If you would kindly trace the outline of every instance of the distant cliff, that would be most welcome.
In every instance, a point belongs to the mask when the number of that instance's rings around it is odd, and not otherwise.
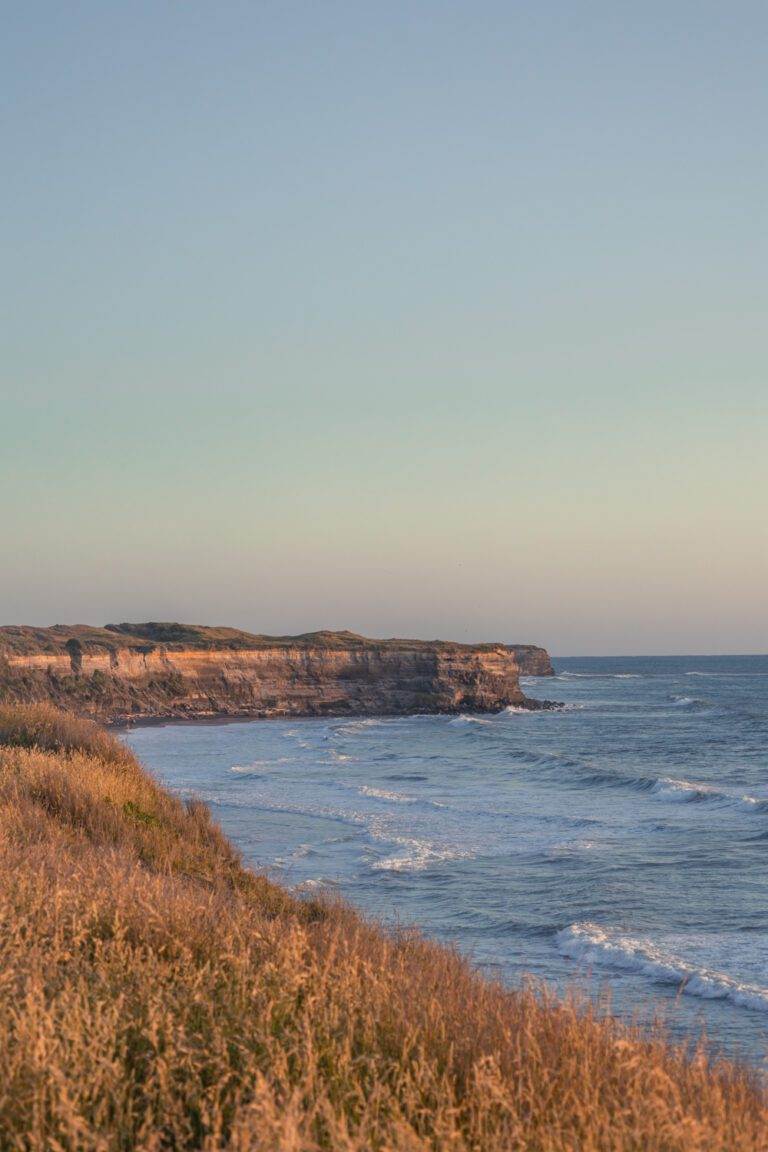
[[[228,629],[175,624],[108,625],[104,628],[57,626],[50,628],[0,627],[0,699],[8,701],[50,701],[91,717],[114,722],[168,718],[261,717],[475,711],[496,711],[508,705],[535,708],[543,705],[524,696],[519,684],[518,652],[526,675],[548,674],[547,653],[531,646],[478,645],[412,640],[372,640],[347,632],[317,632],[294,637],[269,637]]]
[[[532,645],[508,645],[509,649],[513,654],[520,670],[521,675],[528,676],[554,676],[555,672],[549,655],[545,648]]]

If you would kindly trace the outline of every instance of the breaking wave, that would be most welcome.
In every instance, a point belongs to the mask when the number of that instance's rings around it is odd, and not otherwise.
[[[712,786],[681,779],[663,777],[654,781],[650,789],[652,794],[662,800],[678,803],[694,803],[711,802],[753,813],[768,813],[768,799],[746,795],[738,796],[718,789]]]
[[[357,735],[364,733],[369,729],[382,726],[384,721],[374,718],[361,718],[359,719],[351,720],[335,726],[332,730],[335,734]]]
[[[275,764],[286,764],[295,762],[295,758],[289,756],[285,757],[279,757],[272,760],[255,760],[248,764],[237,764],[230,767],[229,771],[238,775],[253,777],[258,778],[262,778],[265,772],[273,768]]]
[[[489,725],[493,722],[486,718],[465,714],[461,714],[448,721],[448,725],[457,727],[476,726],[484,726]]]
[[[627,935],[618,930],[603,928],[588,921],[569,926],[558,933],[556,939],[561,953],[583,964],[598,964],[617,969],[639,973],[659,982],[678,986],[683,993],[707,999],[726,999],[739,1006],[761,1012],[768,1012],[768,989],[759,985],[741,982],[723,972],[697,965],[648,939]]]
[[[371,798],[384,800],[404,804],[410,804],[418,802],[416,798],[395,791],[364,785],[359,788],[359,794]]]
[[[592,787],[615,789],[626,789],[649,795],[653,800],[672,803],[703,803],[753,814],[768,814],[768,797],[758,797],[726,791],[709,784],[674,777],[630,776],[591,767],[588,763],[561,754],[549,753],[538,757],[522,756],[518,758],[521,762],[529,763],[539,771],[560,778],[570,778],[574,784]]]
[[[402,845],[402,851],[374,862],[371,866],[372,871],[413,872],[422,871],[432,865],[454,860],[470,858],[473,854],[469,851],[453,847],[442,847],[427,841],[405,837],[395,837],[390,835],[386,837],[390,842]]]

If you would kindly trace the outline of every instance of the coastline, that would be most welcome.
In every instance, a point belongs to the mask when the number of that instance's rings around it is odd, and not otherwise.
[[[295,895],[245,866],[202,802],[184,802],[155,781],[122,743],[89,722],[41,706],[0,710],[0,828],[0,861],[5,967],[14,995],[13,1010],[0,1014],[0,1036],[10,1072],[0,1105],[0,1129],[13,1144],[68,1148],[256,1148],[366,1152],[370,1149],[500,1152],[545,1147],[552,1152],[609,1146],[617,1152],[708,1152],[715,1148],[762,1152],[768,1139],[765,1091],[749,1069],[673,1043],[661,1033],[620,1024],[588,1004],[490,980],[452,950],[396,927],[387,930],[337,902]],[[19,1026],[18,1003],[32,1005]]]
[[[165,783],[211,802],[224,828],[255,866],[279,869],[284,882],[314,888],[325,881],[366,913],[391,915],[490,963],[513,984],[526,972],[564,990],[577,977],[599,996],[603,981],[611,986],[615,1010],[626,1020],[652,1000],[677,1036],[695,1039],[700,1019],[722,1053],[762,1063],[768,994],[759,964],[764,963],[765,902],[753,898],[766,890],[762,856],[768,817],[768,788],[756,742],[764,729],[765,666],[731,657],[706,661],[700,658],[564,659],[556,686],[566,708],[557,712],[427,715],[414,719],[352,716],[257,725],[248,720],[217,727],[216,720],[125,731],[122,737]],[[727,889],[740,915],[738,923],[721,919],[717,894]],[[760,986],[760,1012],[743,1007],[752,986]],[[744,869],[736,877],[727,863],[738,852]],[[523,681],[525,692],[537,693],[536,683]],[[674,853],[674,874],[665,866]]]
[[[102,723],[117,724],[150,721],[406,715],[419,714],[493,713],[509,706],[530,710],[552,708],[556,702],[529,698],[521,688],[520,675],[550,676],[553,672],[547,651],[536,646],[407,639],[374,639],[347,632],[316,632],[293,637],[272,637],[198,625],[149,623],[112,625],[104,627],[60,626],[44,629],[10,626],[0,627],[0,700],[22,703],[47,702]]]
[[[388,719],[448,716],[455,717],[466,714],[480,718],[503,714],[506,708],[496,710],[478,711],[465,713],[463,709],[422,711],[376,712],[372,711],[358,712],[321,712],[258,714],[251,712],[189,715],[181,712],[158,715],[134,716],[104,721],[104,727],[111,731],[123,731],[139,727],[150,727],[172,725],[196,726],[205,725],[213,726],[251,722],[306,722],[322,720],[347,720]],[[561,711],[565,706],[563,702],[527,697],[525,701],[508,707],[521,712]]]

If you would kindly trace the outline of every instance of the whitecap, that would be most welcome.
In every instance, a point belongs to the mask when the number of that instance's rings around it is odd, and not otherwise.
[[[231,766],[229,771],[238,775],[255,776],[259,776],[263,774],[262,770],[272,768],[277,765],[291,764],[296,762],[296,758],[289,756],[282,756],[271,759],[255,760],[248,764]]]
[[[358,789],[359,794],[367,797],[405,804],[415,803],[417,798],[391,790],[364,785]]]
[[[353,735],[363,733],[370,729],[381,726],[384,722],[375,718],[360,718],[362,719],[351,720],[337,726],[332,730],[337,734],[348,734]]]
[[[711,705],[711,701],[697,697],[686,695],[672,695],[670,699],[673,707],[677,708],[698,709]]]
[[[428,841],[411,838],[386,836],[390,842],[399,844],[403,847],[403,851],[374,862],[370,867],[375,871],[392,871],[399,872],[421,871],[434,864],[471,857],[472,853],[453,847],[440,847]]]
[[[588,921],[568,926],[557,934],[556,941],[561,953],[584,964],[598,964],[641,974],[659,982],[678,986],[683,993],[709,999],[726,999],[739,1006],[757,1011],[768,1012],[768,988],[755,984],[741,982],[726,973],[695,964],[647,938],[629,936],[616,929],[604,928]]]
[[[650,788],[652,794],[662,800],[679,803],[716,802],[726,806],[752,813],[768,812],[768,799],[746,795],[738,796],[718,789],[711,785],[667,777],[663,777],[656,780]]]
[[[685,780],[664,777],[655,781],[650,789],[652,794],[667,801],[688,803],[697,801],[718,795],[715,789],[710,786],[698,784]]]

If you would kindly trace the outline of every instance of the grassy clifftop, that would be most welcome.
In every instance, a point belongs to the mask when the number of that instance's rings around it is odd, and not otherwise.
[[[486,982],[453,953],[408,934],[387,934],[343,908],[302,901],[245,869],[202,805],[182,803],[161,789],[122,746],[94,725],[41,706],[0,709],[0,1037],[4,1066],[0,1104],[0,1148],[106,1152],[130,1149],[388,1152],[647,1152],[764,1150],[768,1145],[768,1112],[750,1075],[726,1063],[712,1067],[659,1039],[645,1040],[576,1008]]]
[[[86,650],[112,652],[122,649],[145,650],[159,645],[171,650],[189,649],[196,650],[249,651],[277,648],[323,648],[333,650],[375,649],[393,647],[428,650],[437,646],[443,649],[491,651],[500,648],[500,644],[467,645],[449,641],[428,641],[408,639],[373,639],[347,631],[320,631],[291,636],[272,636],[252,633],[228,627],[216,627],[178,623],[149,622],[133,624],[109,624],[102,628],[82,625],[57,625],[46,628],[18,625],[0,626],[0,654],[20,656],[41,654],[54,655],[68,650],[68,645],[76,642]]]

